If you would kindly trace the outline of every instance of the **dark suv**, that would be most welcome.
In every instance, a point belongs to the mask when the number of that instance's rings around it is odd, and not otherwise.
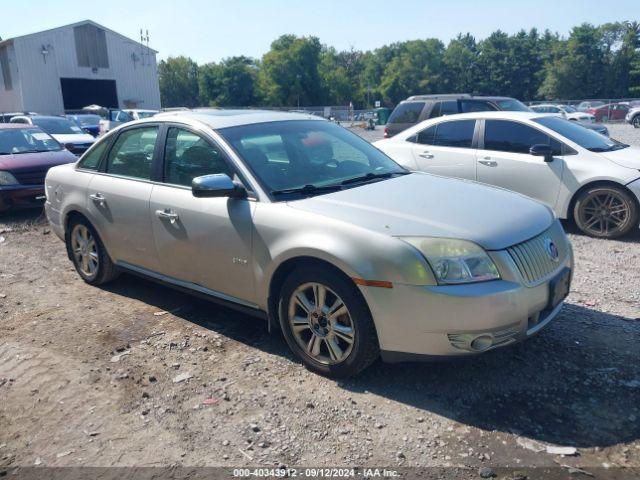
[[[528,107],[518,100],[509,97],[475,96],[468,94],[439,94],[434,95],[420,95],[412,96],[398,104],[390,116],[384,131],[385,138],[391,137],[419,122],[444,115],[481,111],[494,111],[498,110],[509,111],[531,111]]]

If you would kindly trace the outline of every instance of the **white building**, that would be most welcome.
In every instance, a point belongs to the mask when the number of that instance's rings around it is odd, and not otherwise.
[[[62,27],[0,41],[0,112],[32,111],[43,114],[59,114],[93,104],[111,108],[135,108],[160,109],[160,97],[156,57],[157,52],[140,43],[88,20]]]

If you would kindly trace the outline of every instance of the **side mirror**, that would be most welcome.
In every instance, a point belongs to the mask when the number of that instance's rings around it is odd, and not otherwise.
[[[553,162],[553,151],[550,145],[544,144],[537,144],[530,147],[529,153],[534,156],[540,156],[544,157],[545,162]]]
[[[218,197],[241,198],[245,198],[247,193],[244,187],[236,183],[226,174],[213,174],[197,177],[192,180],[192,194],[196,197]]]

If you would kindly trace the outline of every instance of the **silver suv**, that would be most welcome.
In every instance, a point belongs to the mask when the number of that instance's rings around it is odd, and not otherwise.
[[[383,360],[398,361],[419,356],[468,355],[507,345],[535,334],[556,316],[569,290],[573,260],[571,247],[558,221],[547,207],[520,195],[470,182],[408,172],[366,141],[339,126],[310,115],[277,112],[212,110],[166,114],[125,125],[104,136],[78,163],[51,169],[46,179],[46,214],[56,234],[66,242],[67,251],[80,276],[91,285],[103,284],[124,270],[189,290],[266,319],[271,329],[281,329],[290,348],[311,370],[340,378],[358,373],[382,354]]]

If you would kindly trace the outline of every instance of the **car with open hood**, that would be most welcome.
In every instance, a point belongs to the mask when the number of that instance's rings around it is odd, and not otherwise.
[[[115,279],[120,272],[128,272],[186,290],[267,320],[270,330],[281,330],[290,348],[307,367],[319,373],[340,377],[357,374],[380,356],[387,361],[476,354],[524,340],[542,330],[558,313],[569,290],[573,266],[572,249],[562,227],[549,208],[522,195],[472,182],[408,171],[363,139],[340,126],[311,115],[250,110],[202,110],[167,114],[123,125],[101,138],[76,164],[52,169],[46,179],[46,213],[53,230],[66,244],[68,255],[82,279],[95,286]]]

